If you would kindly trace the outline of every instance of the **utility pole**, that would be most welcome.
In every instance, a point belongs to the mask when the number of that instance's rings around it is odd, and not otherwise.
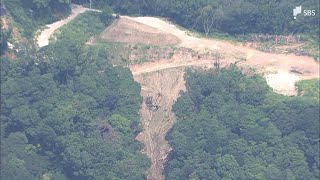
[[[215,53],[213,56],[214,61],[213,66],[214,64],[215,69],[219,74],[220,71],[220,65],[221,65],[220,61],[221,55],[219,53]]]
[[[31,9],[29,9],[31,16],[32,22],[34,22],[33,14],[33,10]]]
[[[90,10],[92,7],[92,0],[88,0],[90,1]]]

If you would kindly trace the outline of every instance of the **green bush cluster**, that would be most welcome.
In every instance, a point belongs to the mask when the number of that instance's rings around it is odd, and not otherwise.
[[[319,98],[320,98],[320,83],[319,79],[313,79],[309,80],[304,80],[297,82],[298,93],[301,95],[310,97]]]

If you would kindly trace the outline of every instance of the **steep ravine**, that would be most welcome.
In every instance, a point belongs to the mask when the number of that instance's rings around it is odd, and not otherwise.
[[[151,159],[151,165],[147,179],[152,180],[156,179],[159,180],[163,180],[164,178],[162,173],[164,164],[167,156],[171,149],[168,143],[165,139],[165,135],[173,125],[175,120],[174,114],[172,111],[172,107],[178,96],[181,91],[185,91],[184,68],[177,68],[173,69],[169,69],[147,73],[141,74],[136,74],[134,77],[135,81],[139,82],[142,88],[141,93],[143,97],[143,102],[141,106],[140,113],[141,120],[144,130],[137,136],[137,140],[142,142],[146,145],[142,151]]]

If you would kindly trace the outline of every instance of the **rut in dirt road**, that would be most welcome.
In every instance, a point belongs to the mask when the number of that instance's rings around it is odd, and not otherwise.
[[[141,106],[140,113],[141,120],[144,130],[137,136],[137,140],[142,142],[146,145],[142,151],[151,159],[151,166],[146,179],[152,180],[156,179],[159,180],[163,180],[163,170],[165,161],[167,156],[171,150],[171,147],[165,139],[165,136],[169,129],[173,126],[175,119],[174,113],[172,111],[172,107],[180,92],[185,90],[184,73],[184,68],[179,68],[175,69],[171,69],[143,74],[138,74],[134,76],[135,81],[139,82],[142,87],[141,94],[144,100]]]

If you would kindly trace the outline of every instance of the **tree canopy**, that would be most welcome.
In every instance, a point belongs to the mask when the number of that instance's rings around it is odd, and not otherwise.
[[[190,71],[186,73],[187,92],[177,100],[174,106],[174,111],[177,117],[177,121],[173,128],[167,136],[169,142],[173,149],[166,167],[166,179],[319,179],[319,173],[319,101],[309,97],[284,97],[269,92],[266,82],[258,75],[248,76],[232,65],[229,69],[222,69],[219,73],[212,70],[205,72]]]
[[[207,34],[214,31],[229,33],[229,34],[234,35],[253,33],[283,34],[298,33],[310,33],[317,36],[319,33],[319,12],[313,17],[305,17],[302,15],[295,20],[293,18],[292,11],[296,6],[303,5],[303,9],[308,9],[319,10],[319,1],[313,0],[286,0],[288,1],[268,0],[257,1],[251,0],[239,0],[235,1],[225,0],[144,0],[97,0],[97,4],[107,4],[111,6],[118,12],[126,14],[134,14],[160,16],[169,18],[173,21],[185,27],[194,29]]]
[[[129,69],[121,67],[112,67],[105,52],[99,51],[85,44],[92,34],[101,32],[105,28],[105,24],[111,23],[112,19],[106,20],[108,16],[100,19],[98,13],[89,12],[84,14],[61,31],[56,40],[31,56],[23,53],[14,61],[1,57],[1,179],[23,179],[30,180],[47,178],[52,179],[73,179],[77,180],[108,179],[145,179],[145,173],[150,164],[148,158],[139,152],[143,145],[134,138],[141,130],[138,112],[142,101],[139,84],[135,82]],[[78,31],[68,31],[77,25]],[[89,28],[91,33],[86,33]]]

